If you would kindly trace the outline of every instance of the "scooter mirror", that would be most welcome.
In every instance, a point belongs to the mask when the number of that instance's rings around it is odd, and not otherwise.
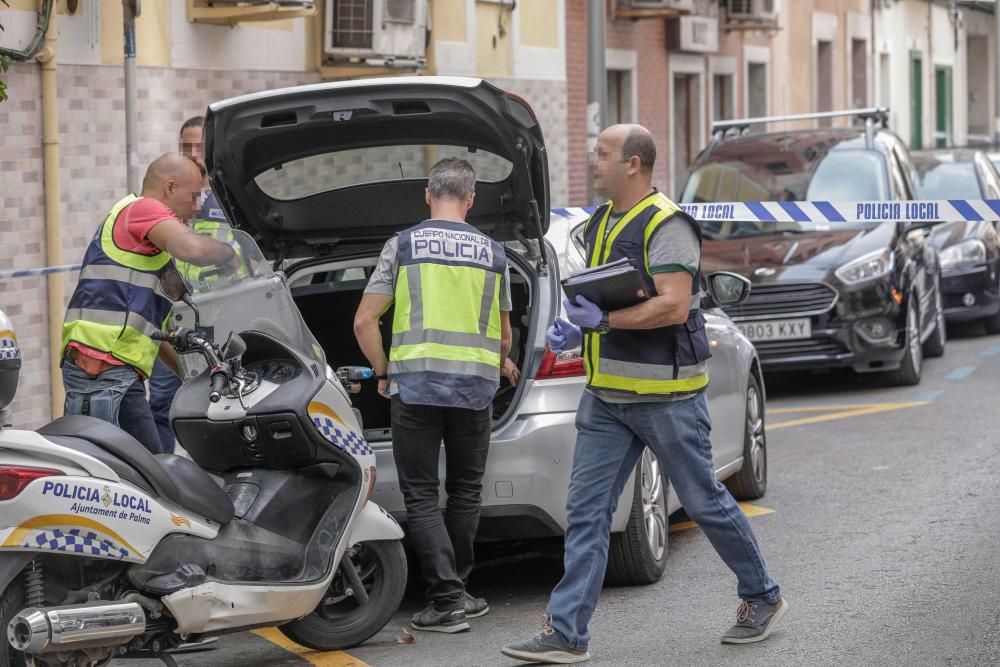
[[[160,277],[160,288],[163,295],[172,301],[179,301],[189,294],[188,289],[182,278],[176,271],[168,270]]]
[[[246,346],[245,342],[239,334],[232,333],[229,338],[223,350],[223,358],[227,360],[241,357],[246,350]]]

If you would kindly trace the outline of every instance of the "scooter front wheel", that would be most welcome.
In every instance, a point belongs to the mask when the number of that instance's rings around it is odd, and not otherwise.
[[[349,549],[343,558],[349,559],[367,594],[358,595],[353,589],[352,580],[343,566],[339,568],[326,595],[315,610],[307,616],[280,626],[280,631],[293,641],[303,646],[322,651],[345,649],[363,643],[384,627],[399,607],[406,588],[407,578],[407,563],[404,548],[399,540],[380,540],[360,543]]]

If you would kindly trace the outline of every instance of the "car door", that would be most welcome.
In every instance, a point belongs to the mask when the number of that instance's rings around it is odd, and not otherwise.
[[[745,360],[740,351],[748,343],[739,332],[730,319],[722,310],[713,308],[704,311],[712,356],[708,362],[709,383],[707,398],[712,426],[711,439],[714,465],[717,471],[743,455],[743,444],[746,410],[747,372]]]
[[[904,222],[899,226],[897,258],[903,268],[900,274],[911,280],[910,293],[918,299],[921,333],[925,334],[932,331],[937,319],[937,265],[935,249],[927,241],[928,229],[912,229]],[[901,142],[890,135],[886,135],[888,150],[887,157],[891,174],[895,199],[906,201],[914,199],[916,190],[912,178],[914,169],[908,152]]]

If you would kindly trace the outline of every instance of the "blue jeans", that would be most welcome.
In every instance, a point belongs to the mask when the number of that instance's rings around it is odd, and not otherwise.
[[[673,402],[611,404],[585,392],[577,414],[576,424],[578,433],[567,505],[568,514],[563,577],[551,594],[547,611],[553,627],[575,650],[586,650],[590,639],[588,624],[596,606],[606,569],[612,516],[625,484],[646,446],[652,451],[690,518],[700,526],[721,558],[738,577],[738,596],[744,600],[774,602],[780,598],[779,587],[770,577],[748,521],[724,486],[715,479],[709,434],[711,427],[705,394]]]
[[[66,394],[64,409],[65,415],[88,415],[112,423],[128,433],[154,454],[161,453],[160,442],[146,396],[144,383],[136,370],[128,366],[118,366],[108,369],[96,376],[92,376],[67,360],[62,367],[63,382]]]
[[[149,404],[159,437],[162,453],[173,453],[175,448],[175,437],[169,422],[169,411],[175,394],[182,384],[182,380],[178,377],[158,359],[154,366],[153,372],[149,379]]]

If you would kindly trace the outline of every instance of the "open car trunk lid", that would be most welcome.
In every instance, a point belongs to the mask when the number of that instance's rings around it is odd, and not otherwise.
[[[449,77],[394,77],[316,84],[263,92],[211,104],[205,123],[206,162],[212,186],[230,222],[254,235],[265,254],[274,259],[321,256],[347,248],[380,247],[391,235],[428,217],[424,194],[430,167],[438,160],[450,156],[466,158],[477,171],[477,196],[466,220],[498,241],[526,238],[541,240],[548,227],[548,182],[547,161],[541,127],[526,102],[480,79]]]

